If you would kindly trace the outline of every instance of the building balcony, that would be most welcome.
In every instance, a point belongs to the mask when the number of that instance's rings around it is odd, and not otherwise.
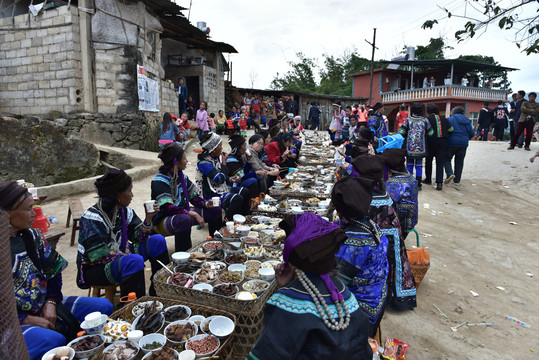
[[[508,93],[506,90],[499,90],[483,88],[479,88],[457,85],[446,85],[442,86],[438,86],[425,88],[387,92],[381,94],[383,104],[410,102],[417,101],[454,100],[474,100],[495,102],[499,100],[506,101]]]

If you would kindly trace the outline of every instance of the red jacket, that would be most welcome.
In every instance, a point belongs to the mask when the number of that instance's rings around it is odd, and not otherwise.
[[[279,147],[279,143],[276,141],[265,146],[265,150],[267,157],[267,161],[274,164],[281,164],[281,155],[282,155],[281,151]]]

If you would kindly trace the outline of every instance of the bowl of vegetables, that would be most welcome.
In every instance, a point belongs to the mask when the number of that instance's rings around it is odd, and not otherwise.
[[[165,345],[167,340],[165,336],[161,334],[157,333],[153,333],[143,336],[139,341],[139,345],[142,351],[146,354],[154,350],[156,350],[160,349]]]

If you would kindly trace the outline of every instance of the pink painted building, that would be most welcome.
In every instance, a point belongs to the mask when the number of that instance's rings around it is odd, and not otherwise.
[[[486,79],[484,84],[479,84],[479,78],[469,76],[473,72],[505,72],[517,69],[458,59],[452,60],[405,60],[383,61],[387,68],[374,69],[371,105],[377,102],[383,103],[386,110],[385,114],[388,118],[390,131],[397,131],[395,119],[401,103],[409,108],[412,102],[421,102],[425,104],[434,103],[439,106],[441,115],[449,116],[451,109],[457,106],[462,106],[465,110],[466,115],[475,123],[485,100],[491,103],[490,108],[497,106],[497,101],[507,101],[509,93],[504,89],[493,89]],[[370,71],[366,71],[348,75],[353,78],[353,97],[369,97],[370,85]]]

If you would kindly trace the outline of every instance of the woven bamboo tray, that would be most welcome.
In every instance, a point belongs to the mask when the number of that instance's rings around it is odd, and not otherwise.
[[[169,273],[165,269],[161,269],[154,277],[153,282],[156,291],[159,297],[177,300],[187,303],[197,304],[232,313],[236,316],[236,326],[234,334],[234,339],[232,343],[232,353],[234,358],[245,358],[251,350],[264,326],[264,311],[266,302],[277,289],[277,285],[275,280],[270,283],[270,287],[256,299],[251,301],[245,301],[214,294],[186,288],[166,283]],[[188,252],[195,252],[204,244],[201,243],[188,250]],[[169,268],[172,268],[172,264],[169,264]],[[241,288],[241,284],[237,286]]]
[[[305,198],[316,197],[320,199],[326,199],[330,197],[330,194],[322,193],[309,192],[289,191],[285,191],[270,189],[270,195],[274,197],[279,196],[287,196],[291,198]]]
[[[229,312],[219,309],[213,307],[205,306],[192,302],[187,302],[166,298],[145,296],[114,312],[110,317],[112,319],[121,319],[132,323],[135,318],[132,314],[132,308],[140,302],[155,300],[159,301],[164,304],[164,308],[175,305],[184,305],[189,307],[192,311],[192,315],[202,315],[206,317],[214,315],[221,315],[230,318],[237,326],[237,320],[236,316]],[[217,352],[213,355],[225,360],[230,358],[232,354],[235,330],[226,340],[221,339],[221,345]],[[143,355],[141,350],[135,359],[141,359]],[[163,327],[159,333],[163,333],[165,327]]]

